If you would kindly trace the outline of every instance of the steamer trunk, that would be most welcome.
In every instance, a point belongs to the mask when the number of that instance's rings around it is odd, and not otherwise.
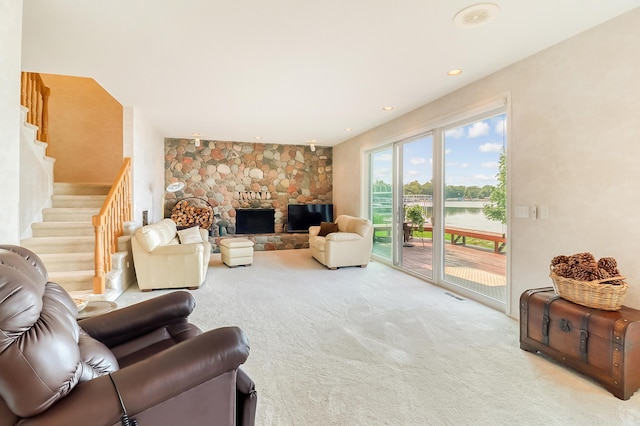
[[[552,287],[524,291],[520,299],[520,348],[533,352],[540,352],[594,379],[618,398],[626,400],[640,387],[640,311],[623,306],[619,311],[608,311],[593,309],[579,305],[558,297]]]

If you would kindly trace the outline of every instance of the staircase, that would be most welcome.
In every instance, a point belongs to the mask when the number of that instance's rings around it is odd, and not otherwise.
[[[98,214],[110,189],[109,185],[90,184],[54,183],[51,207],[42,210],[42,222],[31,224],[32,237],[21,241],[21,245],[35,252],[43,261],[49,274],[49,280],[60,284],[74,297],[93,300],[115,300],[135,279],[131,254],[130,241],[133,224],[125,224],[125,234],[118,239],[118,251],[112,256],[113,267],[106,277],[106,292],[100,295],[93,294],[95,233],[91,217]]]

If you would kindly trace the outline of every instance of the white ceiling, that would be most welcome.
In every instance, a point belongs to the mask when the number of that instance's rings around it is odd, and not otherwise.
[[[613,17],[640,6],[640,0],[496,0],[501,12],[493,21],[473,29],[453,25],[453,15],[476,0],[24,0],[23,70],[93,78],[125,106],[136,107],[166,137],[189,137],[198,131],[204,139],[254,141],[258,135],[266,143],[303,144],[315,138],[318,145],[334,145],[379,125]],[[454,67],[464,70],[460,76],[450,77],[445,73]],[[382,111],[383,106],[394,106],[393,112]]]

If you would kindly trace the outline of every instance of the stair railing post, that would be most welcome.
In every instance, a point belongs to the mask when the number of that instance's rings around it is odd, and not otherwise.
[[[94,215],[92,218],[92,223],[95,230],[95,250],[94,254],[95,262],[95,274],[93,280],[93,294],[103,294],[106,286],[105,272],[104,251],[105,238],[104,233],[104,221],[105,217],[100,215]]]
[[[95,229],[95,275],[93,280],[94,294],[101,294],[105,291],[106,285],[106,273],[110,272],[112,267],[112,254],[118,251],[118,239],[123,233],[123,221],[131,220],[130,217],[122,217],[123,210],[131,212],[131,198],[127,199],[127,207],[119,205],[122,198],[122,194],[130,190],[131,158],[125,158],[122,169],[111,188],[98,215],[93,216],[93,225]]]
[[[48,114],[48,101],[50,94],[50,88],[44,86],[42,94],[42,129],[41,142],[48,142],[48,121],[49,123]]]

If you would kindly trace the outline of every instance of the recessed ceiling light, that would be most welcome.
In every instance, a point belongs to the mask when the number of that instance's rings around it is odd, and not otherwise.
[[[382,109],[386,111],[390,111],[394,109],[394,107],[390,106],[386,106],[382,108]]]
[[[260,140],[261,138],[261,136],[256,136],[255,138],[256,140]]]
[[[499,11],[499,6],[493,3],[480,3],[465,8],[460,11],[454,16],[453,21],[456,26],[463,28],[473,28],[485,24],[498,15]]]
[[[344,130],[348,132],[352,131],[352,128],[345,128]]]
[[[448,70],[447,75],[452,76],[456,76],[461,74],[462,72],[462,70],[458,69],[453,69],[449,71]]]

